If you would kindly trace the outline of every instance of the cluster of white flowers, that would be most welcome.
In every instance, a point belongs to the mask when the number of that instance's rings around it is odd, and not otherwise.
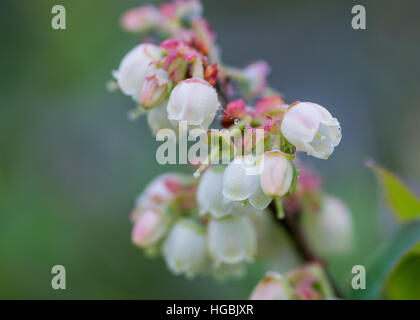
[[[151,254],[162,254],[166,261],[169,268],[176,274],[185,274],[189,279],[199,274],[206,274],[211,273],[220,278],[242,274],[246,262],[252,261],[256,254],[257,242],[256,232],[250,219],[237,208],[229,211],[229,215],[219,219],[208,218],[200,220],[194,213],[197,209],[195,199],[196,182],[189,177],[171,172],[158,177],[148,185],[137,201],[131,217],[134,224],[131,241]],[[210,175],[216,171],[209,169],[205,175],[211,179]],[[203,201],[199,201],[200,212],[209,212],[200,205]]]
[[[242,275],[246,264],[254,260],[257,253],[257,233],[254,220],[265,215],[269,208],[276,210],[279,218],[286,214],[300,214],[299,226],[312,249],[322,257],[350,250],[353,239],[353,226],[350,212],[340,200],[329,196],[323,196],[319,183],[301,171],[295,159],[299,150],[319,159],[328,159],[342,138],[340,124],[325,107],[309,102],[288,103],[267,86],[268,65],[261,60],[240,70],[221,65],[214,36],[205,20],[201,17],[202,7],[198,0],[178,0],[158,8],[151,6],[134,9],[123,16],[122,25],[131,32],[147,33],[155,29],[171,36],[157,45],[149,43],[140,44],[127,53],[113,75],[120,90],[139,104],[135,114],[147,113],[147,121],[153,133],[157,134],[160,129],[176,129],[182,121],[189,130],[196,128],[207,130],[215,118],[223,100],[224,106],[222,126],[229,130],[237,129],[242,137],[239,148],[233,147],[229,164],[208,166],[208,162],[202,162],[196,177],[171,173],[160,176],[148,185],[138,200],[132,215],[133,228],[131,241],[151,254],[162,254],[169,268],[176,274],[183,274],[190,278],[203,274],[212,274],[219,277]],[[272,273],[258,286],[252,298],[318,298],[330,295],[315,289],[312,284],[319,285],[318,267],[290,273],[286,278]],[[237,88],[246,101],[242,99],[228,102]],[[264,133],[258,138],[253,133],[258,129]],[[254,108],[249,105],[249,101],[256,101]],[[269,206],[274,199],[276,206]],[[227,144],[235,146],[230,139]]]
[[[145,110],[150,110],[148,113],[148,123],[155,134],[159,129],[168,128],[175,128],[179,121],[185,121],[190,128],[198,127],[207,129],[213,120],[220,105],[216,91],[207,81],[200,77],[196,77],[188,78],[179,82],[172,88],[174,82],[169,73],[165,69],[156,67],[156,62],[165,56],[165,51],[161,48],[152,44],[140,44],[130,51],[122,60],[118,70],[113,73],[114,77],[117,81],[119,87],[123,93],[130,96]]]

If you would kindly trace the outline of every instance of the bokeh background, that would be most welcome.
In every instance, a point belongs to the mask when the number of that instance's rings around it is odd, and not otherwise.
[[[156,143],[143,117],[135,123],[127,121],[127,113],[134,103],[120,93],[108,93],[104,86],[124,54],[139,41],[136,37],[120,30],[119,19],[124,10],[141,5],[146,1],[78,0],[3,0],[0,4],[0,71],[0,298],[19,299],[81,299],[246,298],[267,269],[263,263],[253,264],[244,280],[221,283],[208,279],[189,280],[171,275],[161,259],[149,259],[131,244],[128,216],[136,196],[156,174],[180,168],[158,165],[155,160]],[[331,263],[333,275],[344,283],[353,265],[361,263],[392,230],[392,222],[383,205],[373,175],[362,163],[369,156],[396,173],[418,191],[420,176],[420,107],[420,43],[418,39],[420,25],[418,1],[293,1],[204,0],[205,13],[217,34],[225,62],[240,67],[261,57],[271,64],[270,84],[285,94],[288,101],[312,101],[325,106],[341,121],[344,138],[329,161],[306,159],[324,174],[326,191],[344,198],[353,212],[357,234],[357,245],[352,253]],[[356,31],[351,28],[351,9],[354,4],[364,4],[367,11],[367,31]],[[63,4],[67,11],[67,31],[56,31],[51,28],[51,7],[56,4]],[[51,267],[57,264],[65,265],[67,272],[67,291],[51,289]]]

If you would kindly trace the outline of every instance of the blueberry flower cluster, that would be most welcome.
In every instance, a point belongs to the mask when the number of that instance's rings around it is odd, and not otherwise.
[[[144,41],[128,52],[123,58],[118,69],[113,74],[116,86],[126,95],[131,97],[138,106],[131,113],[132,118],[145,113],[152,133],[156,134],[162,129],[177,129],[183,121],[189,130],[200,129],[207,132],[217,115],[220,115],[221,125],[231,136],[216,135],[230,150],[225,163],[202,161],[194,175],[170,173],[158,177],[147,186],[137,201],[131,219],[133,224],[132,241],[148,253],[163,256],[170,270],[176,274],[183,274],[190,278],[202,274],[212,274],[221,278],[244,275],[246,264],[258,259],[259,233],[266,229],[256,228],[260,220],[274,212],[273,224],[279,219],[288,224],[287,230],[299,230],[313,251],[321,257],[345,252],[351,248],[353,231],[351,213],[339,199],[322,193],[321,178],[296,159],[301,152],[319,159],[328,159],[341,141],[340,123],[324,106],[310,102],[287,103],[283,97],[267,85],[267,76],[271,70],[265,61],[257,61],[241,69],[224,65],[221,61],[215,35],[202,15],[202,6],[198,0],[177,0],[157,8],[150,5],[130,10],[123,15],[121,22],[124,29],[141,35]],[[327,298],[333,296],[319,267],[311,265],[291,272],[285,277],[270,272],[252,294],[252,298],[309,299]],[[211,130],[207,133],[209,140],[215,135]],[[212,152],[207,160],[215,160]]]
[[[206,274],[210,273],[221,278],[232,275],[239,275],[243,273],[245,263],[252,261],[256,253],[257,240],[255,231],[251,220],[240,212],[240,208],[230,210],[230,216],[222,219],[213,219],[209,217],[203,217],[196,211],[207,212],[205,207],[196,204],[195,197],[197,186],[196,182],[191,176],[174,173],[169,173],[158,177],[148,185],[138,199],[130,219],[133,223],[132,240],[138,247],[145,249],[148,254],[155,255],[162,254],[169,268],[176,274],[184,274],[190,278],[200,274]],[[213,168],[206,172],[207,179],[212,179]],[[202,200],[199,192],[197,197]]]

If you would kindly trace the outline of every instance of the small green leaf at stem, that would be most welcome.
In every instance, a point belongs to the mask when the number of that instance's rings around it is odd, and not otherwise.
[[[402,222],[406,222],[420,218],[420,200],[398,177],[388,170],[376,164],[371,160],[366,161],[366,166],[370,168],[375,174],[379,180],[382,186],[385,197],[389,205],[395,214],[397,221]]]
[[[383,288],[385,283],[394,269],[411,250],[416,247],[420,241],[420,221],[412,221],[412,222],[402,225],[388,242],[384,243],[364,265],[366,269],[366,290],[354,290],[351,299],[373,299],[377,298]]]

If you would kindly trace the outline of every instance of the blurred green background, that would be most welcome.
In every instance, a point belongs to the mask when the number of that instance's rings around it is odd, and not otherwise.
[[[144,1],[80,0],[3,0],[0,4],[1,46],[0,113],[0,298],[19,299],[79,299],[248,298],[251,290],[267,269],[263,264],[254,264],[245,279],[222,284],[210,279],[189,280],[171,275],[161,259],[149,259],[131,244],[128,216],[136,196],[156,174],[179,168],[158,165],[155,160],[156,143],[143,117],[135,123],[127,121],[127,111],[134,106],[132,101],[120,93],[108,93],[104,86],[124,54],[138,42],[137,36],[122,32],[118,20],[125,10],[141,5]],[[420,43],[418,39],[420,25],[418,1],[356,1],[367,8],[367,31],[355,31],[351,27],[353,1],[284,1],[204,0],[205,14],[217,33],[225,62],[240,67],[261,57],[271,64],[270,84],[285,94],[287,101],[312,101],[327,107],[342,123],[343,140],[329,161],[306,159],[324,174],[327,191],[344,199],[353,211],[357,233],[357,245],[352,254],[332,262],[332,273],[345,284],[352,266],[361,263],[394,228],[385,206],[381,205],[376,183],[371,172],[362,165],[365,158],[372,157],[402,177],[417,191],[420,172],[419,124],[420,120]],[[51,7],[56,4],[64,5],[67,12],[67,31],[56,31],[51,28]],[[57,264],[65,265],[67,272],[67,291],[51,289],[51,267]]]

